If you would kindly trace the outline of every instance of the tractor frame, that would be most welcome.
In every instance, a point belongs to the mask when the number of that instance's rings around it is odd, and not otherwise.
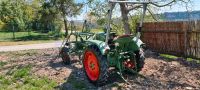
[[[110,67],[114,67],[122,78],[123,78],[122,73],[125,71],[135,72],[139,72],[143,67],[144,63],[144,53],[142,48],[145,44],[140,40],[140,35],[143,24],[145,14],[147,7],[147,5],[151,3],[152,2],[142,2],[122,1],[109,1],[110,8],[108,11],[108,20],[107,25],[106,32],[98,33],[91,33],[87,26],[87,21],[84,22],[84,26],[82,31],[81,32],[77,32],[74,27],[73,22],[71,22],[71,32],[63,42],[62,49],[61,47],[60,54],[64,63],[69,64],[71,63],[70,56],[71,54],[78,55],[80,60],[82,60],[83,66],[84,66],[84,70],[89,81],[96,85],[101,85],[105,84],[109,75],[109,69]],[[112,12],[114,8],[117,3],[141,4],[143,7],[143,13],[141,16],[140,25],[139,23],[139,28],[137,28],[137,32],[136,36],[132,35],[125,35],[119,36],[115,34],[117,33],[111,32],[111,26]],[[70,38],[74,38],[72,42]]]

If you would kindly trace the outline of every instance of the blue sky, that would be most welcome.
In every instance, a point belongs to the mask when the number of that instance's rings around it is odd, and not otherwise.
[[[174,5],[171,7],[165,7],[159,8],[158,13],[169,12],[176,12],[187,11],[187,10],[184,4],[179,3],[175,5]],[[193,11],[200,10],[200,0],[191,0],[191,3],[189,3],[188,8],[188,10]],[[79,20],[84,20],[85,19],[86,11],[89,11],[89,8],[85,6],[83,9],[82,13],[75,18],[72,19]],[[85,2],[88,0],[74,0],[77,2]]]

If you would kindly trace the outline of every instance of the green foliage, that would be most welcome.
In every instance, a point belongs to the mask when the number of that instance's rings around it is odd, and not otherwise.
[[[6,62],[0,61],[0,67],[2,67],[8,63]]]
[[[31,8],[26,1],[22,0],[7,0],[0,3],[1,7],[0,10],[1,14],[0,12],[1,15],[0,20],[4,22],[5,24],[6,22],[8,26],[6,27],[11,27],[9,26],[14,25],[16,26],[18,31],[25,31],[26,25],[25,26],[26,22],[32,21],[34,15],[32,14],[30,13],[32,13],[32,9]]]
[[[30,67],[29,66],[25,66],[27,67],[20,68],[13,72],[13,77],[16,78],[22,78],[29,75]]]
[[[71,17],[76,15],[80,13],[80,11],[83,6],[83,4],[81,3],[75,3],[75,0],[49,0],[49,3],[54,5],[56,7],[56,11],[57,9],[58,11],[61,15],[62,16],[64,17],[62,18],[66,18],[66,16],[70,16]]]
[[[91,8],[91,15],[95,16],[99,19],[105,18],[107,14],[107,10],[109,10],[109,5],[107,4],[107,0],[91,0],[90,2],[92,3],[89,3],[89,7]]]
[[[106,19],[104,18],[100,18],[102,19],[98,19],[97,22],[98,25],[102,26],[106,24]]]
[[[0,31],[4,29],[5,25],[5,23],[0,20]]]
[[[38,26],[40,27],[36,26],[43,32],[47,32],[50,30],[60,30],[62,26],[60,18],[58,15],[58,12],[55,7],[54,7],[48,3],[43,1],[44,0],[34,0],[30,1],[24,0],[7,0],[0,2],[1,7],[0,8],[0,30],[13,31],[13,27],[15,31],[22,31],[35,30],[39,30],[36,28],[34,28],[34,24],[40,25]]]
[[[79,14],[83,5],[84,4],[79,3],[75,3],[75,0],[5,0],[0,2],[0,30],[12,31],[14,30],[15,32],[20,31],[25,31],[29,32],[30,31],[37,31],[45,33],[48,33],[49,31],[54,32],[54,33],[56,37],[60,35],[60,32],[63,26],[63,19],[66,19],[67,16],[71,17],[76,15]],[[66,26],[67,24],[66,23],[68,22],[65,22]]]
[[[134,14],[133,16],[130,16],[130,20],[131,19],[129,23],[130,23],[131,30],[134,34],[136,32],[137,26],[139,22],[139,18],[140,18],[138,14]]]

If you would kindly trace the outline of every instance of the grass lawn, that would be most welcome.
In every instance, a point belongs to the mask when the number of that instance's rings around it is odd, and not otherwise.
[[[0,32],[0,46],[4,46],[15,45],[19,45],[30,44],[43,43],[52,42],[59,39],[60,38],[56,38],[52,36],[51,36],[47,33],[46,33],[30,32],[30,35],[28,35],[28,32],[16,32],[15,35],[15,39],[13,39],[13,33],[11,32]]]
[[[7,71],[6,75],[0,74],[0,90],[17,90],[15,89],[20,90],[50,90],[54,89],[57,85],[57,83],[56,82],[45,77],[40,77],[32,75],[30,72],[31,67],[29,66],[24,66],[22,67],[15,67],[8,72]]]
[[[173,60],[179,58],[178,56],[167,54],[160,54],[160,56],[170,60],[171,58]],[[200,60],[199,59],[187,58],[186,59],[188,62],[195,61],[198,63],[200,63]]]

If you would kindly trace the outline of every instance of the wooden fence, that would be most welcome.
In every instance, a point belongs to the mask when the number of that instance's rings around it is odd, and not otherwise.
[[[175,55],[182,56],[186,56],[200,59],[200,21],[180,21],[178,22],[150,22],[144,23],[144,26],[142,32],[142,40],[146,43],[148,47],[155,51],[162,53],[174,54]]]

